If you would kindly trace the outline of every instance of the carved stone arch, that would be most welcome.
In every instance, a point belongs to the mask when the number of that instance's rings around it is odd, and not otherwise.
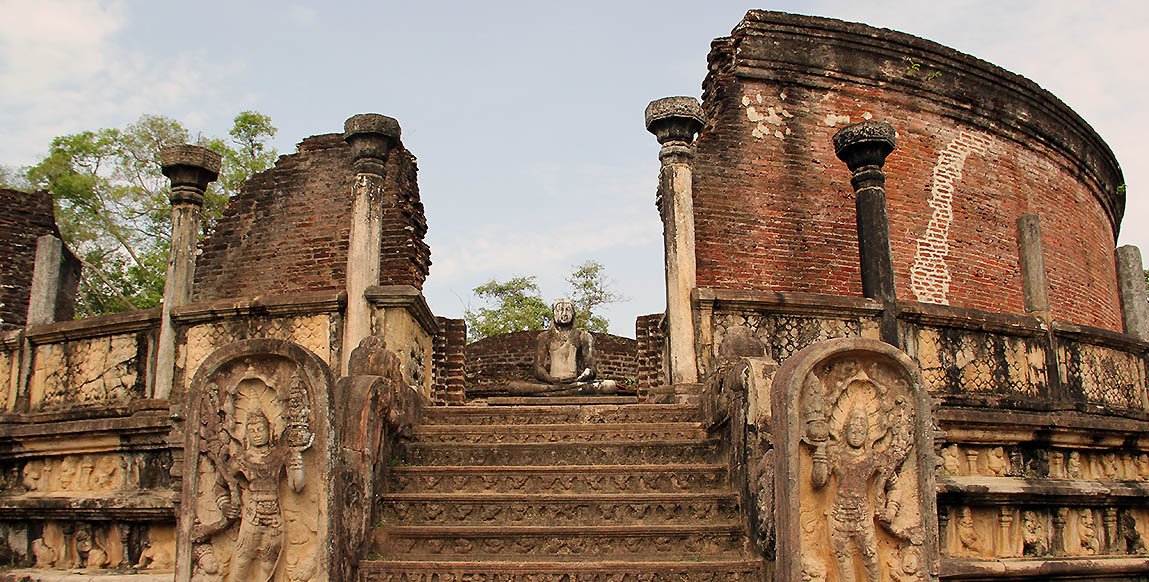
[[[289,574],[298,579],[326,581],[331,555],[325,541],[329,536],[333,481],[328,478],[334,443],[331,422],[333,375],[326,363],[314,353],[293,342],[274,339],[250,339],[222,346],[205,359],[190,382],[185,407],[186,418],[176,575],[177,582],[190,581],[199,569],[231,579],[249,579],[260,582],[289,580]],[[253,533],[260,547],[254,548]]]
[[[786,360],[776,374],[772,390],[776,460],[775,501],[777,536],[777,581],[789,582],[802,581],[804,569],[808,579],[845,581],[938,580],[938,547],[932,401],[916,364],[907,354],[888,344],[871,339],[843,338],[814,343]]]

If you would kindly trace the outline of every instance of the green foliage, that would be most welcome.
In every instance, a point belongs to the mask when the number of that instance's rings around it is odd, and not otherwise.
[[[84,264],[77,301],[77,317],[86,317],[157,306],[162,298],[171,227],[168,179],[162,175],[159,153],[164,146],[189,143],[190,132],[176,120],[160,116],[146,115],[123,128],[108,128],[61,136],[52,140],[48,155],[39,163],[23,171],[28,187],[53,191],[57,222],[64,240]],[[198,139],[199,143],[220,152],[224,159],[221,175],[227,178],[208,188],[201,217],[205,236],[217,221],[230,195],[255,171],[267,169],[276,152],[265,149],[264,143],[275,131],[267,117],[250,111],[237,115],[232,132],[236,150],[220,139]]]
[[[474,293],[490,305],[477,310],[467,309],[464,316],[467,324],[469,342],[491,336],[518,331],[541,330],[550,325],[552,314],[550,304],[542,298],[535,276],[517,276],[505,282],[493,280],[474,289]],[[594,311],[603,305],[623,301],[624,297],[610,289],[614,284],[605,274],[603,265],[592,260],[576,266],[566,281],[570,285],[568,294],[575,308],[575,326],[593,332],[606,333],[609,328],[609,321]]]
[[[476,311],[469,309],[465,311],[469,340],[473,341],[495,335],[519,331],[543,329],[551,320],[550,306],[542,300],[540,291],[533,276],[524,277],[520,276],[505,282],[491,281],[473,289],[475,294],[494,306],[481,308]]]

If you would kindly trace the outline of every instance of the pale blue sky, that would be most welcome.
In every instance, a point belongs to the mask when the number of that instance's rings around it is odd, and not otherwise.
[[[147,113],[170,116],[205,134],[224,135],[237,111],[255,109],[271,116],[280,131],[274,145],[285,154],[307,135],[341,131],[343,119],[358,112],[380,112],[399,119],[406,145],[419,157],[421,195],[427,210],[433,266],[424,292],[437,315],[460,316],[473,287],[491,278],[536,273],[548,300],[564,292],[563,277],[576,262],[599,259],[630,301],[611,308],[612,332],[633,337],[634,316],[663,310],[661,232],[654,202],[658,146],[641,121],[647,102],[668,95],[699,95],[710,40],[729,33],[749,7],[828,16],[891,28],[937,41],[1031,78],[1072,106],[1107,140],[1123,166],[1130,196],[1121,243],[1149,245],[1149,172],[1144,161],[1149,153],[1149,66],[1149,2],[1013,2],[973,0],[929,5],[917,1],[713,2],[330,2],[319,4],[256,1],[132,2],[0,0],[0,165],[17,166],[35,161],[55,135],[128,123]]]

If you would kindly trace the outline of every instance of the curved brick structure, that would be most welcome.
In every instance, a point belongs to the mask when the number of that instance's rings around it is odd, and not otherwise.
[[[1054,319],[1121,331],[1114,265],[1115,238],[1124,206],[1121,171],[1112,154],[1088,124],[1055,97],[1027,79],[935,43],[896,32],[821,18],[752,10],[730,36],[713,41],[702,103],[711,124],[699,137],[693,172],[698,287],[861,296],[853,197],[848,169],[835,158],[831,136],[845,125],[871,119],[891,122],[897,131],[898,148],[886,160],[889,227],[898,299],[1010,313],[1025,313],[1018,263],[1015,220],[1024,213],[1040,215]]]

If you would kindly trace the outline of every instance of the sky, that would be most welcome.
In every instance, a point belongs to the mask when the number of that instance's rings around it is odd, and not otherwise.
[[[1106,140],[1123,167],[1129,200],[1119,244],[1149,245],[1149,65],[1149,2],[963,0],[926,5],[917,0],[771,2],[754,5],[729,1],[395,2],[196,1],[0,0],[0,166],[30,165],[44,155],[53,136],[106,127],[121,127],[148,113],[171,117],[206,136],[225,136],[236,113],[250,108],[269,115],[279,130],[272,144],[284,155],[308,135],[341,132],[343,120],[356,113],[380,112],[401,122],[404,145],[418,157],[420,191],[427,215],[433,264],[423,292],[436,316],[461,317],[465,308],[483,305],[470,291],[487,280],[534,274],[547,301],[566,294],[565,278],[574,265],[593,259],[603,264],[617,291],[629,299],[606,309],[612,333],[633,337],[635,316],[664,311],[661,226],[654,203],[659,146],[642,125],[646,103],[672,94],[700,97],[710,40],[727,35],[751,7],[830,17],[892,29],[933,40],[1030,78],[1071,106]]]

